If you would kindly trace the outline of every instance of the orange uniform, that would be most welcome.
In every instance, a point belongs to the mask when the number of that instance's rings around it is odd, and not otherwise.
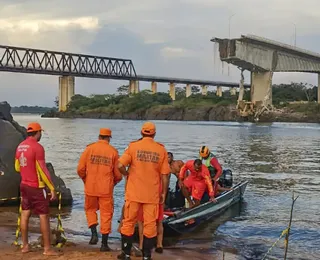
[[[98,141],[87,146],[80,158],[77,170],[78,174],[85,184],[85,209],[88,225],[90,227],[98,224],[98,221],[96,211],[100,209],[101,225],[100,230],[101,234],[109,234],[111,231],[111,222],[113,215],[114,208],[113,207],[113,191],[115,184],[121,181],[122,176],[118,168],[118,151],[105,140],[98,140]],[[111,132],[109,129],[101,129],[100,134],[106,133],[102,130],[109,130],[111,137]]]
[[[179,178],[180,180],[184,180],[184,184],[191,194],[192,197],[197,200],[201,200],[203,195],[206,190],[207,187],[208,189],[209,195],[211,198],[214,194],[213,186],[211,181],[209,169],[204,165],[201,165],[201,170],[198,172],[194,170],[194,160],[190,160],[186,162],[186,163],[181,169],[179,174]],[[188,169],[190,171],[190,175],[185,179],[185,174]]]
[[[134,227],[137,220],[139,208],[142,207],[143,212],[144,226],[143,232],[145,237],[149,238],[153,238],[157,236],[157,230],[156,223],[158,216],[160,197],[160,193],[159,192],[162,175],[168,175],[170,172],[167,155],[167,151],[163,145],[158,143],[151,137],[145,136],[140,140],[130,143],[122,156],[119,160],[119,163],[124,166],[130,165],[128,173],[128,178],[126,186],[124,216],[123,223],[121,229],[121,234],[129,237],[133,235],[134,231]],[[146,123],[142,129],[143,135],[147,133],[151,135],[155,133],[155,126],[151,123]]]
[[[159,204],[159,209],[158,213],[157,222],[159,222],[163,221],[164,215],[164,204]],[[141,206],[138,213],[138,221],[143,222],[143,209]],[[160,179],[160,189],[159,191],[161,195],[162,192],[162,183]]]

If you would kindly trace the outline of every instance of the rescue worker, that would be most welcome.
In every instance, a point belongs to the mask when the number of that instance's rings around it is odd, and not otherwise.
[[[34,122],[29,124],[27,128],[27,139],[21,142],[16,149],[15,162],[15,170],[21,174],[20,193],[22,198],[21,203],[22,210],[21,215],[22,253],[30,252],[30,248],[28,242],[28,229],[29,219],[32,213],[39,215],[40,221],[40,227],[44,244],[44,255],[55,256],[62,254],[51,249],[49,215],[49,200],[56,200],[56,191],[49,172],[46,166],[45,157],[45,152],[43,146],[39,142],[42,136],[42,126],[38,123]],[[45,188],[46,186],[50,191],[50,199]]]
[[[223,172],[222,168],[216,157],[210,151],[208,147],[206,146],[202,146],[199,151],[200,160],[202,160],[202,162],[209,170],[211,178],[214,183],[214,191],[216,195],[217,191],[218,186],[217,186],[219,178],[220,178]]]
[[[199,205],[207,187],[209,195],[211,201],[217,201],[214,197],[214,192],[208,168],[204,165],[200,159],[192,160],[187,161],[185,165],[181,169],[179,175],[179,179],[183,194],[189,203],[190,207],[191,208],[195,207]],[[185,175],[188,170],[190,171],[189,177],[185,178]],[[194,201],[191,200],[190,193],[192,197]]]
[[[141,131],[142,139],[137,141],[131,142],[119,160],[119,169],[124,176],[128,176],[125,194],[125,199],[124,216],[120,230],[122,238],[122,251],[118,258],[127,260],[130,259],[130,254],[132,246],[134,230],[138,215],[139,208],[142,206],[144,223],[143,224],[143,260],[151,259],[151,251],[156,241],[157,231],[156,221],[158,217],[159,205],[164,203],[168,185],[168,178],[170,171],[166,149],[163,145],[154,141],[156,130],[155,125],[151,122],[147,122],[143,124]],[[162,182],[162,191],[161,195],[159,194],[160,186],[160,182]],[[127,172],[125,167],[130,166]]]
[[[98,243],[98,235],[97,230],[98,220],[96,211],[100,209],[100,220],[101,222],[100,231],[102,235],[102,241],[100,251],[112,251],[108,245],[108,238],[111,231],[111,223],[114,211],[113,194],[114,186],[121,181],[122,176],[118,168],[118,152],[110,143],[110,139],[112,136],[112,131],[108,128],[100,128],[99,141],[88,145],[82,154],[78,163],[77,172],[80,178],[83,180],[85,188],[85,210],[88,226],[91,230],[91,239],[89,244],[93,245]]]
[[[163,253],[163,224],[162,222],[164,218],[164,204],[159,204],[159,213],[157,221],[157,245],[155,251],[155,252],[159,253]],[[168,161],[170,169],[170,177],[173,173],[178,179],[178,175],[182,166],[184,165],[183,161],[179,160],[173,160],[173,154],[170,152],[167,153],[168,157]],[[143,241],[143,227],[141,223],[143,222],[142,208],[140,208],[138,220],[139,228],[139,248],[142,249]],[[170,178],[169,176],[169,180],[170,182]]]

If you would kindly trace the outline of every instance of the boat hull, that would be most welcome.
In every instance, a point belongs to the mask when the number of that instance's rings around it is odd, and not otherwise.
[[[168,236],[179,235],[192,232],[200,225],[214,217],[218,216],[229,208],[233,205],[237,203],[242,199],[248,182],[244,181],[239,183],[233,187],[231,191],[224,192],[216,198],[217,202],[212,202],[210,201],[200,205],[197,207],[179,213],[174,216],[166,218],[163,222],[164,228],[164,236],[167,237]]]

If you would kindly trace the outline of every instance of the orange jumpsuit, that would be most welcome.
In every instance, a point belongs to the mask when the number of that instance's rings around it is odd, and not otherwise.
[[[180,180],[184,180],[184,184],[191,194],[192,197],[197,200],[201,200],[203,195],[206,190],[207,187],[208,189],[209,195],[211,198],[214,194],[213,186],[211,180],[210,173],[207,167],[204,165],[201,166],[201,170],[198,172],[194,170],[194,160],[191,160],[186,162],[186,163],[181,169],[179,174],[179,178]],[[185,174],[188,169],[190,171],[190,175],[185,179]]]
[[[78,174],[85,184],[85,209],[88,225],[88,227],[98,224],[97,214],[96,211],[100,209],[101,226],[100,229],[101,234],[109,234],[111,231],[111,223],[114,211],[113,198],[113,191],[115,184],[121,181],[122,176],[118,168],[118,151],[105,140],[100,140],[87,146],[80,158],[77,170]]]
[[[143,137],[142,139],[131,143],[129,145],[119,160],[119,163],[125,166],[130,165],[127,182],[125,196],[124,216],[121,230],[121,234],[129,237],[133,235],[135,225],[137,221],[139,208],[142,207],[143,212],[144,226],[143,233],[146,238],[153,238],[157,236],[157,230],[156,223],[159,212],[160,192],[159,194],[161,177],[163,175],[168,175],[170,172],[167,155],[167,151],[163,145],[158,143],[151,137]]]

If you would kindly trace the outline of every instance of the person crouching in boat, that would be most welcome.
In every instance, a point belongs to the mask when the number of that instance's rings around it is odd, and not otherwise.
[[[218,160],[214,154],[210,152],[209,148],[206,146],[202,146],[199,151],[199,159],[203,161],[202,162],[208,169],[210,173],[210,175],[214,185],[214,188],[215,196],[218,192],[218,182],[223,172],[222,168]]]
[[[185,165],[181,169],[179,175],[179,180],[180,184],[183,194],[189,203],[191,209],[192,208],[200,205],[201,200],[207,188],[209,193],[210,200],[216,202],[216,200],[214,197],[214,191],[209,172],[208,168],[204,165],[200,159],[192,160],[187,161]],[[189,169],[190,173],[186,179],[185,177],[186,173]],[[190,194],[192,195],[193,201],[191,199]]]
[[[100,251],[111,251],[108,245],[108,238],[111,231],[111,224],[114,210],[113,195],[114,186],[123,179],[118,167],[118,161],[119,157],[118,152],[113,146],[109,144],[112,134],[111,130],[108,128],[100,128],[99,141],[88,145],[82,154],[78,163],[77,172],[80,178],[83,180],[85,188],[85,210],[88,226],[91,230],[92,235],[89,244],[93,245],[98,243],[98,237],[97,230],[98,220],[96,211],[100,210],[100,218],[101,222],[100,231],[102,235],[102,241]]]

